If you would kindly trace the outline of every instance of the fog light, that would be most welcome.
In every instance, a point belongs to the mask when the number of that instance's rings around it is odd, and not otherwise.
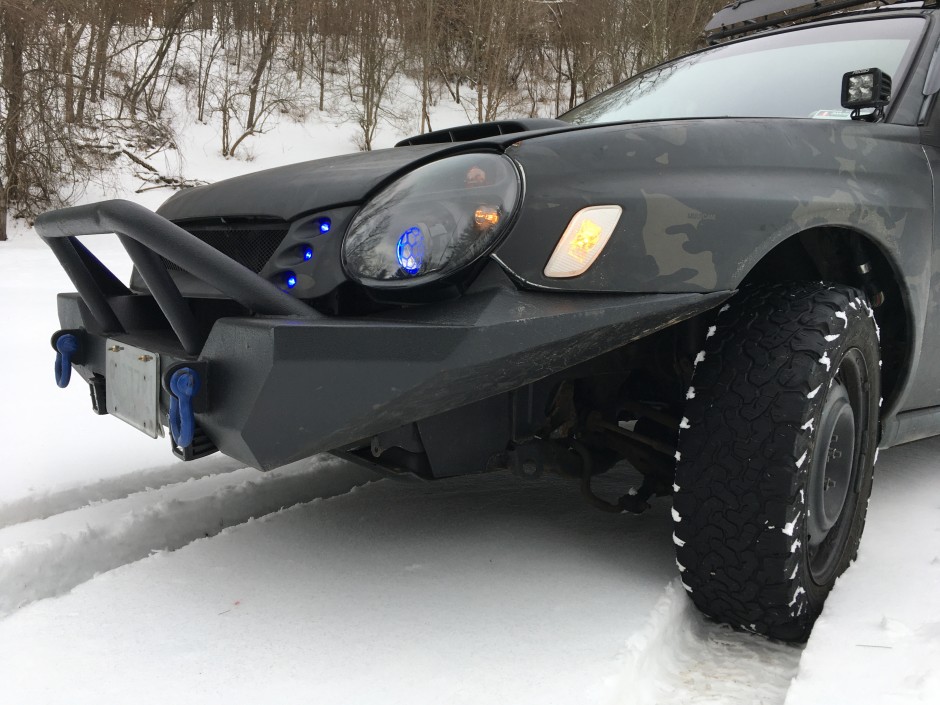
[[[319,228],[320,232],[323,234],[330,232],[331,228],[331,219],[327,218],[320,219]]]

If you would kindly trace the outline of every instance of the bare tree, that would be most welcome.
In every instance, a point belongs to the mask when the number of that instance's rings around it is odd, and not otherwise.
[[[0,84],[3,94],[3,105],[6,115],[2,125],[4,155],[3,160],[3,174],[5,178],[0,206],[1,239],[6,240],[6,226],[9,204],[20,199],[23,182],[21,171],[21,139],[22,111],[25,99],[25,76],[24,57],[28,26],[27,13],[32,8],[26,3],[9,2],[0,7],[0,37],[2,41],[2,66],[0,70]]]
[[[140,100],[147,95],[146,107],[149,115],[158,115],[160,111],[154,108],[151,101],[154,93],[157,81],[163,73],[165,66],[173,48],[177,45],[178,35],[196,4],[196,0],[180,0],[179,4],[171,4],[165,8],[164,21],[157,34],[157,46],[142,73],[129,85],[125,94],[125,102],[133,115],[138,111]]]
[[[371,150],[376,130],[381,121],[398,117],[384,104],[390,85],[403,63],[403,56],[389,30],[394,29],[393,18],[383,12],[380,4],[369,7],[362,7],[358,15],[358,25],[362,31],[355,46],[356,56],[351,60],[346,82],[346,90],[352,105],[351,114],[361,129],[359,147],[364,150]]]
[[[0,240],[9,215],[28,217],[72,197],[69,190],[116,164],[140,174],[145,187],[187,184],[181,175],[160,173],[152,156],[174,147],[167,96],[179,85],[201,121],[216,117],[222,126],[222,153],[230,157],[282,112],[302,112],[309,101],[324,110],[328,103],[350,107],[345,115],[359,126],[359,146],[371,150],[379,124],[400,122],[398,87],[411,80],[421,100],[414,127],[428,132],[436,97],[447,92],[477,122],[521,114],[555,114],[638,71],[698,45],[706,18],[728,0],[383,0],[0,0]]]

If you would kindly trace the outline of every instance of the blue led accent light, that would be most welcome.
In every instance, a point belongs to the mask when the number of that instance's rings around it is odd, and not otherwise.
[[[313,250],[310,246],[306,246],[303,251],[303,260],[308,261],[312,259],[314,254]]]
[[[292,272],[286,272],[284,275],[284,282],[286,286],[290,289],[295,287],[297,283],[296,275]]]
[[[331,222],[329,218],[324,218],[320,220],[319,229],[322,234],[325,234],[329,232],[331,228]]]
[[[404,231],[397,242],[397,259],[402,270],[409,275],[414,276],[422,269],[426,253],[424,232],[418,227],[414,226]]]

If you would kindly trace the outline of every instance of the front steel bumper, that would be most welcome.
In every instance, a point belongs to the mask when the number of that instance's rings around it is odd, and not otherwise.
[[[503,276],[486,277],[459,299],[358,318],[325,317],[154,213],[128,202],[113,201],[43,214],[35,226],[59,258],[80,293],[58,296],[61,328],[80,334],[82,350],[73,367],[89,382],[103,375],[106,338],[119,340],[160,353],[162,372],[183,363],[197,364],[205,376],[205,391],[195,412],[198,425],[221,451],[257,468],[270,469],[318,452],[339,449],[362,439],[533,383],[721,304],[732,292],[637,295],[588,295],[519,291]],[[157,254],[177,264],[255,312],[251,316],[218,318],[203,336],[186,300],[180,295]],[[134,294],[120,284],[73,236],[116,231],[153,295]],[[137,321],[153,321],[158,306],[163,328]]]

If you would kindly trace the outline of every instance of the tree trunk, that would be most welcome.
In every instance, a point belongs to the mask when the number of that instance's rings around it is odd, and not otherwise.
[[[325,91],[327,48],[327,39],[324,35],[321,39],[321,46],[320,63],[318,68],[319,74],[319,85],[318,108],[321,113],[324,109],[325,105]]]
[[[111,29],[116,21],[116,13],[112,10],[108,15],[105,23],[99,30],[95,51],[94,67],[92,76],[90,98],[92,102],[105,99],[107,59],[107,50]]]
[[[90,89],[93,93],[96,89],[88,84],[92,66],[92,56],[93,48],[96,43],[97,32],[98,30],[93,22],[89,28],[89,36],[81,80],[81,87],[79,91],[78,100],[75,111],[75,116],[78,122],[84,122],[85,104]]]
[[[65,24],[65,44],[61,68],[65,80],[64,91],[64,97],[65,123],[75,123],[74,100],[74,51],[77,40],[73,37],[81,35],[74,33],[72,23],[68,21]]]
[[[21,115],[24,96],[24,71],[23,58],[26,29],[22,16],[14,9],[6,8],[0,15],[0,25],[4,31],[2,54],[3,62],[0,84],[4,92],[7,114],[2,126],[4,151],[3,172],[6,178],[6,190],[7,207],[18,200],[21,186],[19,177],[20,163],[20,135]]]
[[[6,190],[4,186],[2,177],[0,177],[0,241],[7,241],[7,226],[8,212]]]
[[[258,63],[249,85],[249,104],[248,113],[245,125],[247,133],[254,130],[257,116],[257,100],[262,78],[273,55],[278,35],[280,31],[282,2],[278,0],[274,7],[270,26],[262,41]]]

